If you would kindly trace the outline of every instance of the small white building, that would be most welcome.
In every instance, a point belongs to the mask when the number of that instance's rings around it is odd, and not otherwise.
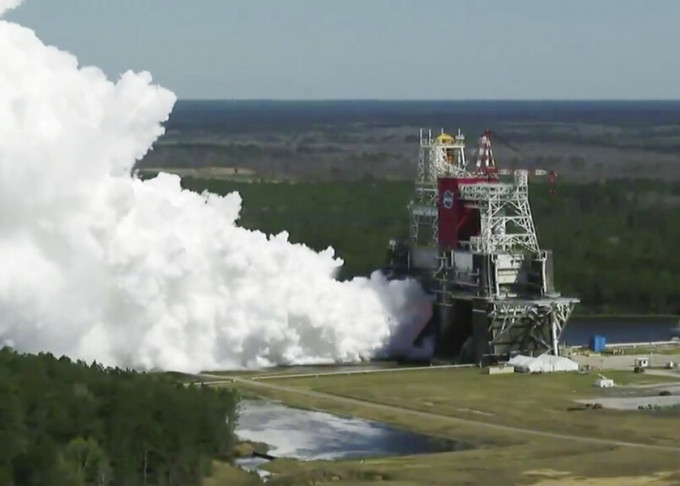
[[[642,368],[647,368],[649,365],[649,359],[646,357],[642,357],[640,358],[635,358],[634,365],[635,367]]]
[[[600,388],[609,388],[614,387],[614,380],[609,378],[601,377],[596,380],[595,385],[596,386]]]

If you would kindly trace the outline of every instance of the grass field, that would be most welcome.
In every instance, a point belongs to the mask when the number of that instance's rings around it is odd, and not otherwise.
[[[335,376],[276,380],[277,385],[298,389],[310,390],[427,412],[496,424],[514,426],[518,424],[528,428],[559,433],[584,434],[592,437],[659,444],[680,445],[676,421],[649,417],[634,411],[627,414],[605,410],[583,411],[568,411],[575,406],[574,399],[592,397],[595,403],[600,390],[592,386],[597,375],[572,373],[533,375],[516,374],[506,375],[487,375],[475,368],[465,369],[448,369],[364,375]],[[663,377],[639,375],[629,372],[606,372],[617,384],[649,383],[663,381]]]
[[[625,486],[637,484],[671,485],[678,484],[680,477],[676,464],[677,456],[671,453],[617,449],[607,449],[601,446],[582,446],[543,441],[531,445],[493,449],[397,458],[369,459],[362,463],[357,461],[332,463],[287,461],[275,462],[268,469],[277,475],[268,484],[282,485],[325,484],[405,486],[428,485],[567,485],[588,485]],[[655,477],[664,480],[657,482],[650,482]]]
[[[203,486],[225,486],[229,485],[250,486],[260,485],[261,482],[258,476],[254,473],[250,473],[232,465],[219,461],[215,461],[213,464],[213,473],[211,477],[203,481]]]
[[[485,375],[478,369],[434,369],[426,371],[405,371],[396,373],[324,376],[308,378],[279,378],[256,384],[245,379],[236,383],[238,387],[300,407],[317,409],[386,422],[399,427],[433,435],[478,443],[480,448],[468,451],[395,458],[381,458],[358,461],[331,462],[276,460],[267,467],[276,474],[268,484],[383,484],[391,486],[425,484],[528,484],[544,485],[583,484],[615,485],[640,484],[679,484],[680,429],[677,416],[642,412],[621,412],[605,410],[568,411],[575,407],[574,398],[592,397],[594,402],[601,391],[593,387],[596,374],[510,375]],[[528,434],[504,429],[489,428],[486,424],[498,425],[580,437],[610,440],[613,443],[597,443]],[[619,384],[646,384],[666,381],[663,377],[639,375],[628,372],[607,372]],[[617,441],[669,447],[660,449],[619,445]]]

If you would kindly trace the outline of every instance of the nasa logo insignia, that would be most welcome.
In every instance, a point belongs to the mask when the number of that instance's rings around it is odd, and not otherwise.
[[[443,201],[443,206],[447,209],[451,209],[453,205],[454,197],[453,193],[451,191],[447,191],[443,194],[442,203]]]

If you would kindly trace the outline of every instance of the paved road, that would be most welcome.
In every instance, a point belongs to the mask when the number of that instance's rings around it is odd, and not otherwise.
[[[392,372],[430,371],[438,369],[449,369],[472,368],[477,366],[473,364],[452,364],[448,365],[432,365],[426,366],[394,367],[367,368],[361,367],[348,367],[344,370],[328,371],[306,371],[302,373],[297,373],[277,372],[257,375],[249,375],[246,379],[253,380],[265,380],[280,379],[305,378],[325,376],[363,374],[387,373]],[[206,373],[199,373],[198,377],[208,378],[211,380],[218,380],[222,382],[228,382],[232,381],[233,377],[228,375],[221,375]]]
[[[325,393],[272,384],[241,377],[226,377],[217,375],[202,374],[198,376],[212,380],[219,379],[219,381],[209,381],[205,384],[240,383],[253,388],[259,388],[311,397],[320,398],[350,405],[356,405],[389,412],[407,413],[417,417],[435,419],[457,424],[470,425],[495,431],[508,432],[518,435],[539,437],[602,445],[630,447],[655,450],[680,452],[680,446],[666,446],[595,438],[548,432],[518,427],[507,426],[474,420],[458,418],[434,413],[367,401]]]
[[[598,367],[604,370],[627,370],[632,371],[634,367],[635,358],[643,357],[648,358],[650,366],[662,368],[670,361],[676,362],[680,362],[680,355],[670,355],[662,354],[647,353],[636,355],[607,355],[603,356],[597,355],[573,355],[569,358],[581,365],[589,364],[592,367]]]

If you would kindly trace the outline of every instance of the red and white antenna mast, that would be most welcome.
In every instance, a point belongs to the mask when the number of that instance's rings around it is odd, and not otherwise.
[[[491,144],[491,137],[490,139],[491,131],[486,129],[478,140],[476,168],[483,169],[495,168],[495,161]]]

